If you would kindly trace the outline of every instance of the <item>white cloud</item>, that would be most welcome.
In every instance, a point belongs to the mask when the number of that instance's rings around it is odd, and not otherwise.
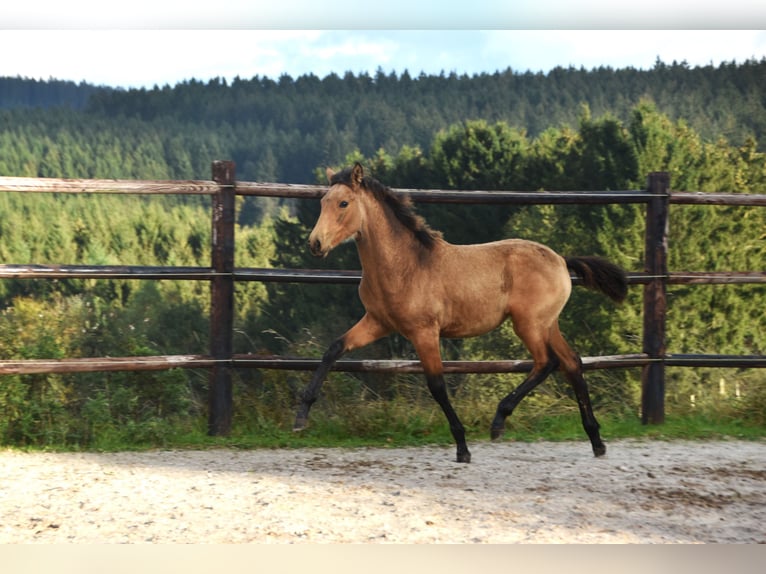
[[[172,84],[191,78],[204,79],[219,76],[226,77],[263,75],[275,77],[287,71],[290,62],[303,46],[321,37],[321,32],[301,31],[237,30],[1,30],[0,35],[0,53],[15,55],[0,59],[0,75],[47,79],[51,77],[70,80],[124,87]]]
[[[349,38],[339,43],[327,45],[319,47],[310,46],[301,49],[301,54],[308,58],[316,57],[322,60],[329,61],[339,57],[346,58],[367,58],[371,57],[383,62],[391,61],[392,54],[398,47],[396,43],[387,40],[373,41],[364,38],[358,39]]]
[[[658,56],[663,62],[686,61],[691,65],[766,58],[766,31],[720,31],[508,30],[500,31],[440,30],[415,31],[283,30],[0,30],[0,76],[19,76],[46,79],[55,78],[121,87],[134,87],[170,84],[193,78],[199,79],[265,76],[276,79],[284,73],[294,77],[309,73],[322,77],[332,72],[375,73],[380,67],[385,71],[437,74],[441,71],[472,74],[512,68],[517,71],[547,71],[556,66],[583,66],[587,69],[600,66],[651,68]]]

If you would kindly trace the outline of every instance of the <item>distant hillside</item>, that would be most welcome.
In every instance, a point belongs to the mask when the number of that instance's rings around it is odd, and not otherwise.
[[[0,109],[24,107],[35,108],[67,107],[78,110],[85,108],[92,94],[98,91],[111,91],[111,88],[101,88],[82,82],[78,84],[74,82],[51,79],[46,81],[17,77],[0,77]]]
[[[684,122],[708,142],[722,138],[736,146],[753,137],[762,152],[766,141],[766,59],[690,68],[686,63],[657,63],[651,70],[599,68],[595,69],[557,68],[547,74],[507,71],[472,76],[452,74],[410,76],[409,72],[315,76],[269,78],[194,80],[154,89],[112,89],[55,80],[41,81],[18,78],[0,78],[0,148],[13,148],[0,156],[0,174],[79,177],[208,177],[210,161],[225,157],[236,161],[239,178],[297,182],[311,182],[316,166],[336,163],[355,150],[370,158],[381,149],[394,154],[407,145],[427,152],[435,134],[468,120],[502,121],[534,138],[549,128],[577,128],[582,117],[610,116],[627,123],[636,105],[647,100],[671,120]]]
[[[192,80],[172,87],[94,93],[88,109],[111,115],[138,116],[146,120],[171,117],[193,123],[251,123],[256,127],[317,133],[323,131],[354,139],[364,154],[403,143],[426,146],[435,131],[467,119],[503,121],[526,130],[532,137],[549,127],[576,126],[582,105],[587,104],[595,117],[609,112],[624,120],[642,97],[655,101],[660,111],[673,119],[685,118],[704,138],[723,136],[739,142],[750,134],[760,139],[766,130],[766,60],[690,68],[686,63],[664,64],[658,60],[652,70],[599,68],[591,70],[559,67],[546,74],[508,71],[470,76],[452,74],[410,76],[406,71],[399,75],[392,73],[329,75],[322,79],[310,74],[294,79],[286,75],[274,80],[264,77],[203,82]]]

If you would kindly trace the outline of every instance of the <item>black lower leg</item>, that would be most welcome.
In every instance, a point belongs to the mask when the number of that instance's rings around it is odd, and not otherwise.
[[[580,411],[583,427],[591,442],[593,451],[595,456],[600,456],[604,455],[606,451],[606,447],[602,441],[599,431],[600,427],[593,413],[587,385],[585,381],[580,368],[577,372],[568,373],[567,377],[573,387]]]
[[[298,408],[294,425],[293,430],[298,431],[305,429],[308,424],[308,417],[310,409],[313,404],[317,399],[321,387],[328,373],[336,361],[342,356],[345,351],[345,342],[343,338],[339,338],[333,342],[323,356],[320,365],[314,373],[310,382],[300,395],[301,401]]]
[[[537,371],[533,370],[521,384],[498,403],[496,413],[491,425],[490,434],[492,440],[500,438],[504,432],[505,419],[509,416],[524,397],[547,378],[549,374],[555,370],[559,364],[558,359],[553,356],[545,366]]]
[[[465,435],[465,430],[449,400],[443,375],[426,375],[429,390],[434,398],[442,409],[448,421],[450,429],[457,446],[457,462],[471,463],[471,456],[466,444]]]

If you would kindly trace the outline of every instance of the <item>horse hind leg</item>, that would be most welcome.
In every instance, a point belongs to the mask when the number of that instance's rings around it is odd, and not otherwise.
[[[543,339],[537,340],[514,325],[516,332],[525,344],[532,355],[534,363],[533,369],[521,384],[498,403],[496,413],[491,424],[490,436],[493,441],[499,438],[504,434],[505,419],[509,416],[525,396],[545,380],[560,365],[557,355],[550,350],[547,342]]]
[[[571,348],[562,335],[557,325],[552,332],[551,343],[552,350],[559,358],[562,372],[573,388],[580,412],[583,427],[590,440],[595,457],[603,456],[606,452],[606,448],[600,436],[600,427],[594,415],[588,390],[583,374],[582,360]]]
[[[518,387],[499,402],[495,416],[491,425],[490,435],[493,440],[503,435],[505,420],[513,411],[525,396],[545,380],[557,368],[561,369],[574,390],[581,416],[583,427],[590,440],[595,457],[605,455],[606,447],[601,439],[599,431],[600,427],[594,415],[587,386],[583,374],[582,363],[578,355],[573,351],[560,332],[558,325],[554,324],[547,337],[515,326],[516,332],[528,348],[533,357],[534,367],[527,377]]]

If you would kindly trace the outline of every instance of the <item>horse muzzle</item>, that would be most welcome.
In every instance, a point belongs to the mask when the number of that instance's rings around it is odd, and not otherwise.
[[[326,256],[328,251],[324,248],[320,240],[316,238],[309,238],[309,248],[311,253],[316,257],[322,257]]]

